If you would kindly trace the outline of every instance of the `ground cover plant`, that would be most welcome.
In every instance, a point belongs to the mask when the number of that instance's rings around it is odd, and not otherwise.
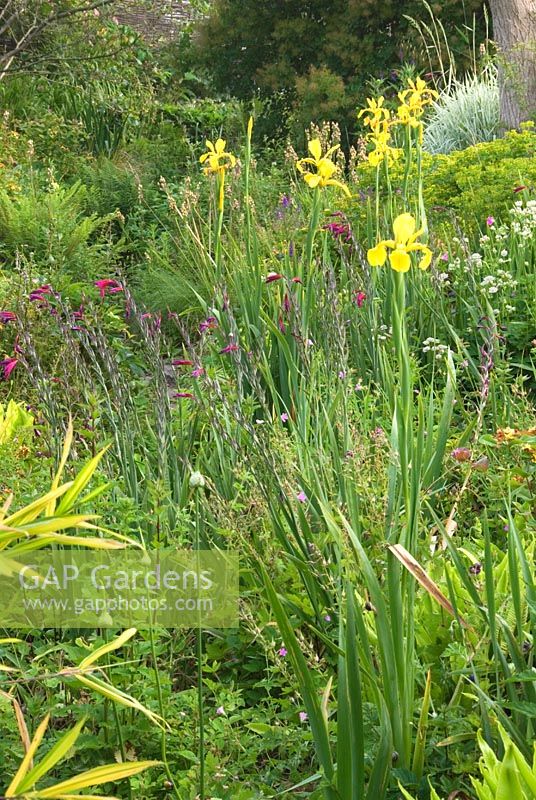
[[[407,65],[390,79],[385,93],[361,93],[352,114],[356,136],[321,115],[293,140],[265,142],[266,97],[254,107],[206,95],[206,74],[181,74],[168,49],[157,55],[141,48],[137,68],[126,58],[92,87],[31,77],[23,114],[15,74],[0,89],[5,109],[0,124],[0,577],[12,574],[26,554],[45,548],[103,551],[186,549],[234,550],[241,554],[238,628],[115,628],[104,610],[91,629],[1,629],[0,634],[0,759],[2,796],[45,798],[101,797],[242,800],[289,796],[331,800],[536,797],[534,644],[536,617],[534,478],[536,473],[536,238],[534,124],[465,140],[448,102],[465,84],[438,87]],[[464,149],[431,147],[440,119]],[[123,68],[133,87],[114,83]]]

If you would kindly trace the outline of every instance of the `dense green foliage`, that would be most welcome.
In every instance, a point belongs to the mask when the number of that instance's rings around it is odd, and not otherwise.
[[[281,794],[321,800],[374,800],[531,797],[534,792],[536,585],[536,412],[536,213],[533,127],[442,156],[421,151],[421,115],[404,124],[396,103],[406,77],[389,78],[389,129],[396,154],[369,164],[370,141],[353,139],[342,153],[340,126],[327,123],[309,130],[310,149],[261,144],[287,100],[296,125],[343,115],[366,102],[352,68],[374,71],[372,41],[390,69],[396,48],[382,27],[359,53],[351,44],[362,23],[372,28],[373,5],[348,3],[351,20],[308,4],[325,26],[286,3],[287,23],[265,19],[266,41],[257,37],[259,114],[248,126],[247,102],[213,96],[206,73],[190,71],[188,33],[178,49],[149,50],[132,33],[133,47],[97,67],[90,59],[50,77],[11,75],[0,86],[0,573],[16,554],[44,546],[114,546],[125,536],[128,547],[236,549],[241,559],[239,628],[118,630],[102,613],[91,630],[0,630],[0,795],[57,798],[94,785],[98,795],[143,800],[261,800]],[[243,7],[221,76],[247,27],[267,4]],[[396,12],[402,39],[409,30],[392,5],[380,4],[385,25]],[[222,21],[231,4],[217,4]],[[252,87],[236,88],[247,99]]]

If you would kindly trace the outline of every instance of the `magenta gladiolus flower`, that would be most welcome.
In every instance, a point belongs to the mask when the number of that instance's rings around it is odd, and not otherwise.
[[[459,462],[463,462],[468,461],[471,459],[472,454],[470,449],[466,447],[459,447],[450,452],[453,459]]]
[[[238,351],[240,349],[238,344],[234,343],[231,343],[219,351],[219,354],[225,354]]]
[[[204,368],[203,368],[199,366],[192,370],[191,375],[192,377],[197,378],[201,376],[204,372]]]
[[[358,308],[362,307],[366,298],[366,293],[361,291],[355,293],[355,301]]]
[[[295,283],[303,285],[303,281],[298,277],[293,277],[292,279],[292,283]]]
[[[193,398],[194,396],[192,393],[188,392],[179,392],[172,395],[176,398]]]
[[[306,503],[308,499],[307,496],[303,490],[301,490],[296,496],[297,500],[302,503]]]
[[[216,317],[210,316],[204,321],[200,323],[199,328],[200,334],[208,330],[209,331],[214,330],[218,325]]]
[[[265,279],[265,283],[269,283],[277,281],[283,278],[283,275],[279,273],[273,272],[269,272]]]
[[[123,287],[116,280],[110,279],[102,279],[95,281],[95,285],[99,290],[101,299],[103,299],[107,293],[110,294],[118,293],[123,291]]]
[[[0,369],[2,369],[3,375],[3,380],[8,380],[11,374],[15,368],[18,362],[16,358],[12,357],[8,357],[1,361],[0,362]]]
[[[16,314],[14,312],[6,311],[0,311],[0,323],[4,324],[15,321],[17,318]]]
[[[488,216],[486,220],[486,223],[488,227],[492,227],[494,225],[495,221],[494,217],[492,216]]]
[[[177,359],[172,361],[172,365],[175,366],[193,366],[193,362],[191,360],[183,359]]]

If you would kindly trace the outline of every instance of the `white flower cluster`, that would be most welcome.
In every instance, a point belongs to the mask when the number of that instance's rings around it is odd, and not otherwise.
[[[387,325],[381,325],[379,328],[379,333],[378,338],[380,341],[384,341],[389,337],[392,335],[392,327],[388,327]]]
[[[517,287],[517,282],[508,271],[498,269],[495,275],[486,275],[481,282],[480,285],[481,290],[487,295],[492,296],[496,294],[503,289],[509,289],[513,291]]]
[[[422,352],[425,353],[431,352],[430,353],[434,354],[436,359],[440,359],[444,357],[448,352],[448,346],[440,343],[438,339],[432,337],[428,337],[423,343]]]

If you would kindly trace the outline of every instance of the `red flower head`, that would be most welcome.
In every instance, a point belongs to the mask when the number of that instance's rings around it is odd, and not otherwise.
[[[123,287],[116,280],[110,279],[103,279],[95,281],[95,285],[99,290],[101,299],[103,299],[107,293],[110,294],[114,294],[123,291]]]

